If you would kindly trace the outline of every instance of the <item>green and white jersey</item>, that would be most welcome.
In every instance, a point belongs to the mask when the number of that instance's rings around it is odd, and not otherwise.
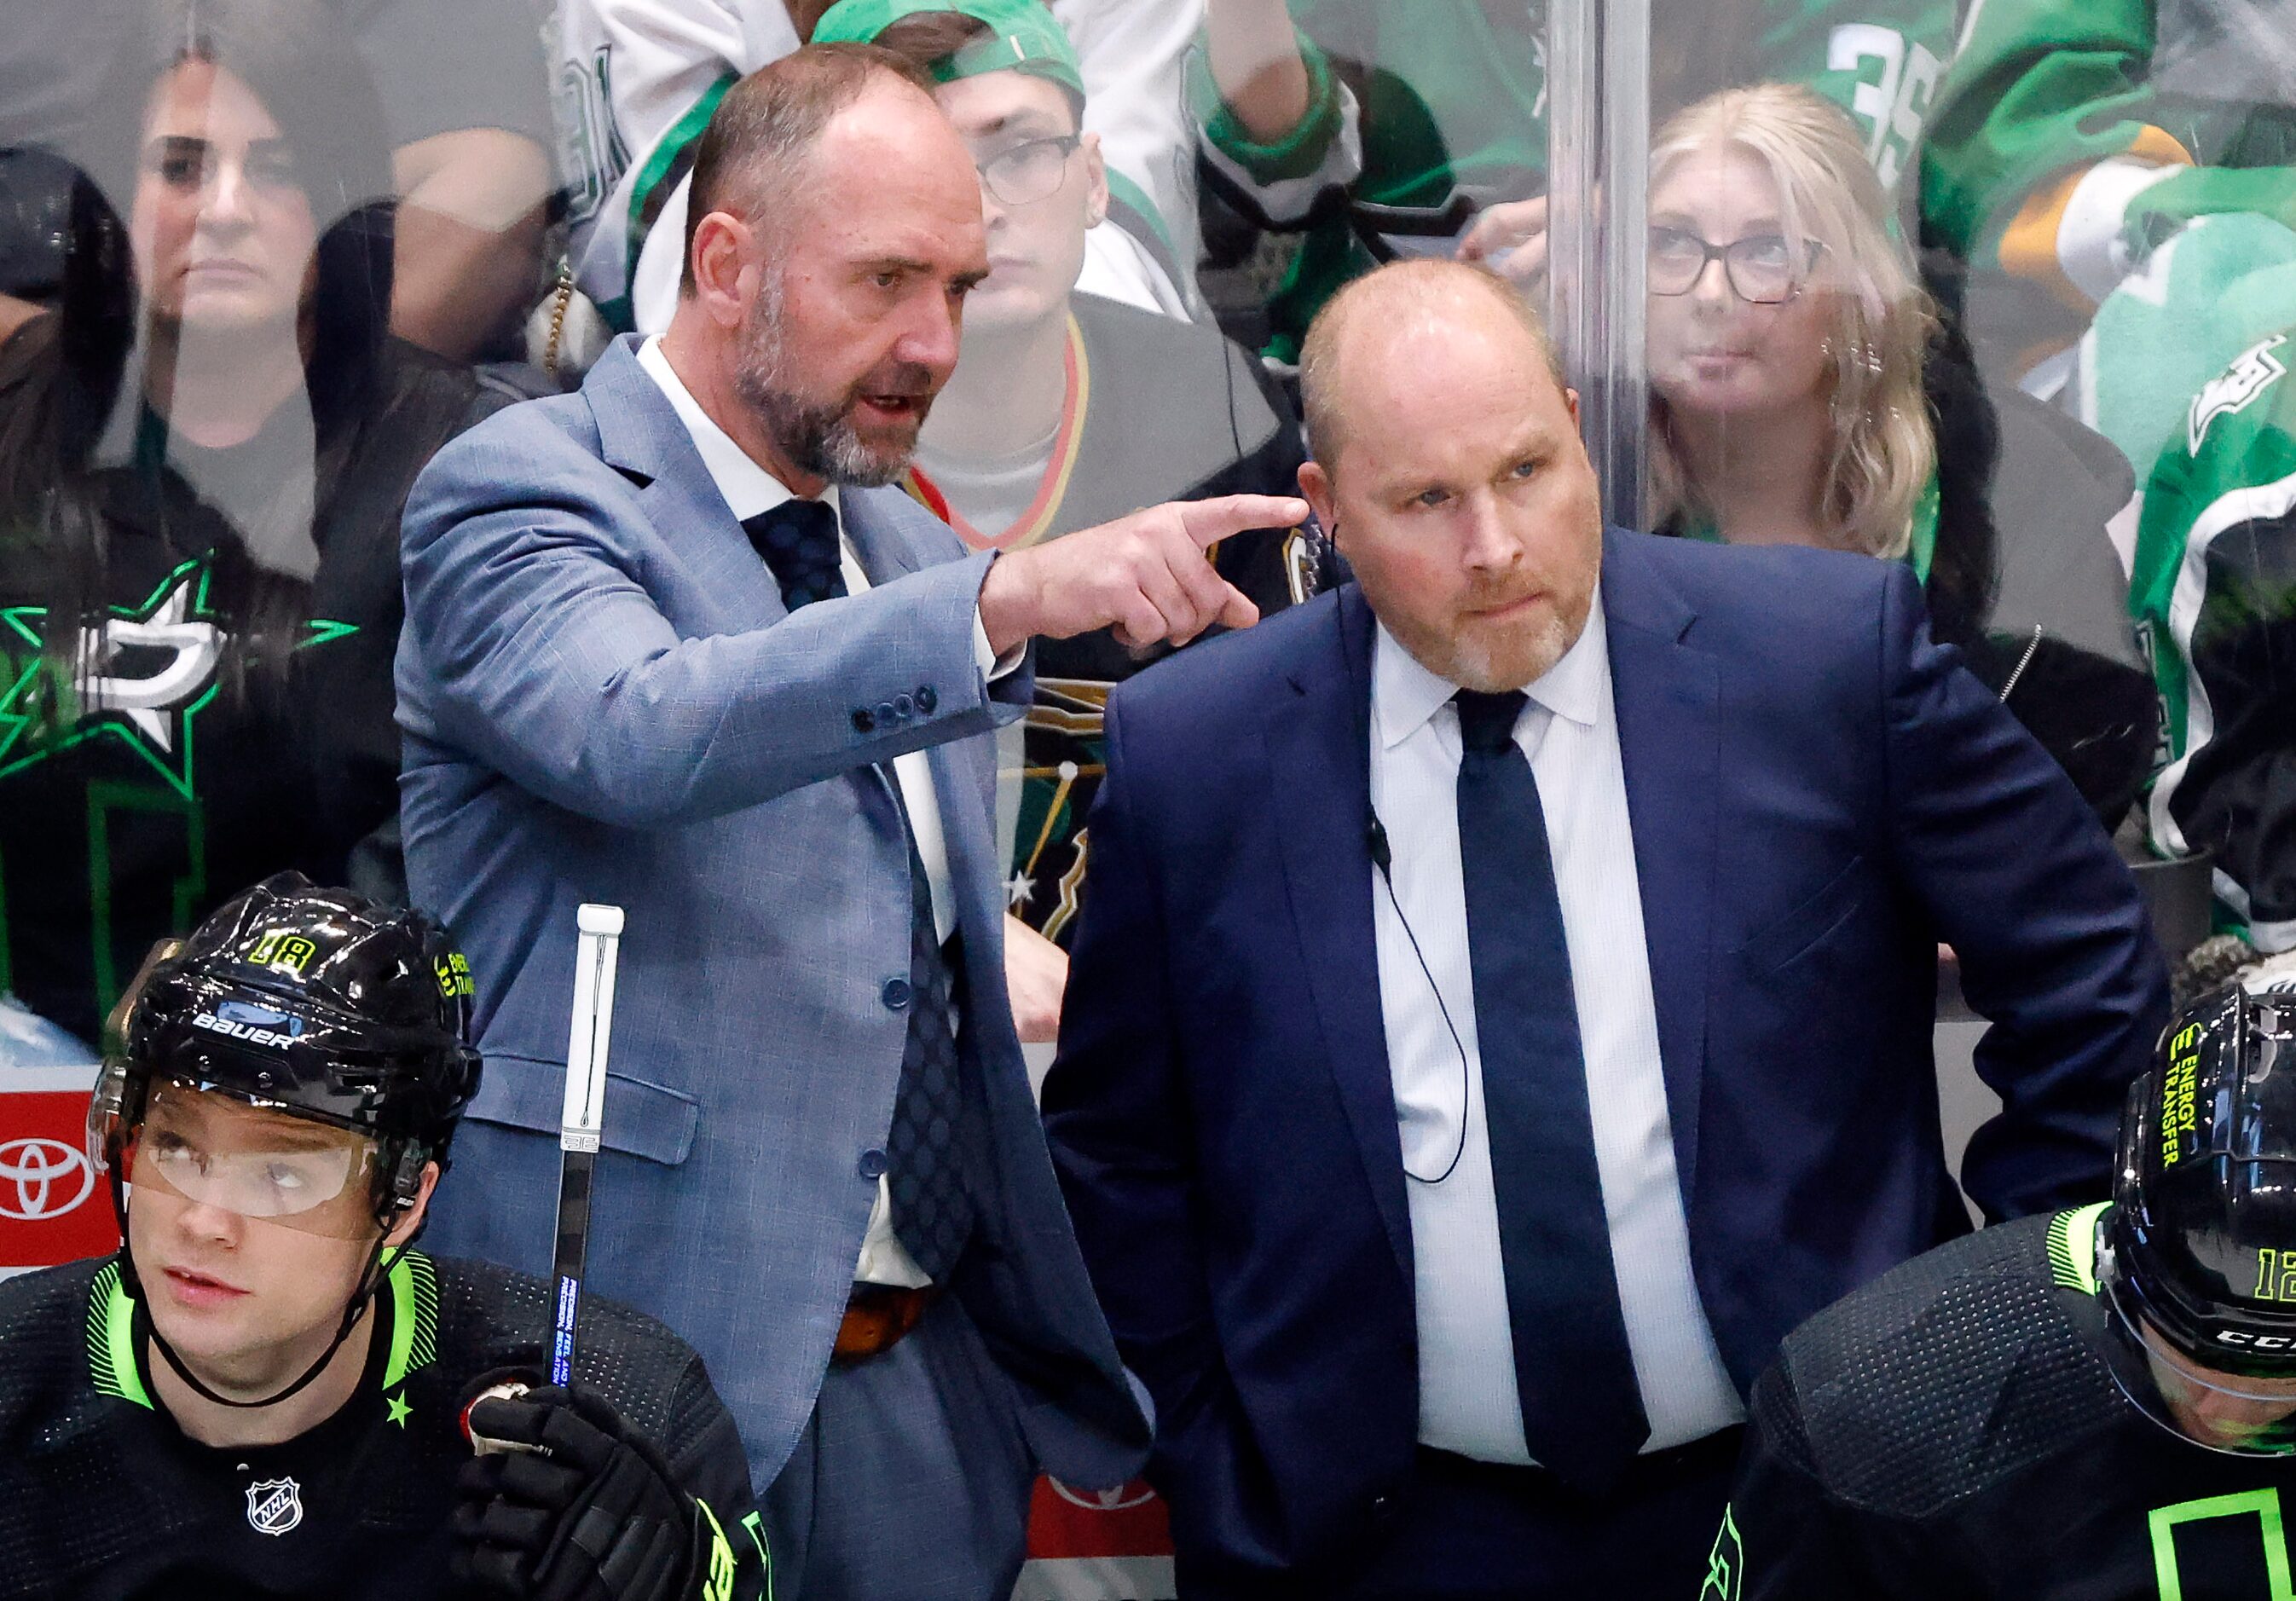
[[[122,1288],[118,1258],[73,1263],[0,1282],[0,1595],[8,1601],[148,1601],[186,1597],[397,1601],[464,1596],[451,1578],[449,1523],[457,1473],[472,1457],[459,1420],[475,1389],[508,1368],[543,1372],[553,1300],[547,1283],[492,1266],[406,1253],[393,1266],[379,1295],[366,1365],[353,1398],[331,1417],[282,1445],[217,1449],[192,1441],[154,1400],[144,1315]],[[693,1351],[650,1318],[586,1298],[575,1374],[659,1445],[680,1486],[705,1507],[712,1548],[690,1601],[758,1601],[771,1595],[769,1564],[736,1429]]]
[[[2131,608],[2161,697],[2163,743],[2145,814],[2154,850],[2172,858],[2212,851],[2216,892],[2226,921],[2267,953],[2296,948],[2296,385],[2287,382],[2296,354],[2295,333],[2274,334],[2244,352],[2192,399],[2183,430],[2163,451],[2146,487],[2132,575]]]
[[[2119,1391],[2102,1353],[2105,1314],[2095,1293],[2095,1233],[2103,1205],[1989,1227],[1915,1259],[1810,1320],[1785,1341],[1777,1364],[1757,1383],[1742,1466],[1700,1601],[2284,1601],[2292,1594],[2289,1533],[2296,1515],[2296,1461],[2225,1456],[2178,1439],[2139,1413]]]
[[[1546,164],[1546,0],[1289,0],[1310,78],[1310,108],[1294,130],[1275,144],[1255,144],[1224,106],[1200,57],[1190,81],[1210,160],[1279,222],[1304,217],[1316,195],[1335,185],[1374,204],[1438,207],[1457,187],[1488,199],[1513,200],[1544,192]],[[1664,110],[1728,84],[1775,78],[1809,84],[1858,119],[1878,172],[1893,187],[1908,167],[1952,51],[1956,22],[1954,0],[1731,0],[1720,11],[1685,0],[1661,0],[1652,10],[1653,103]],[[1372,264],[1342,217],[1309,229],[1299,256],[1270,308],[1275,333],[1268,353],[1290,361],[1315,311],[1338,286]]]
[[[563,0],[552,21],[561,160],[569,187],[570,252],[578,285],[618,332],[661,333],[674,309],[683,259],[687,182],[696,144],[723,94],[739,78],[796,50],[801,43],[782,0]],[[1111,195],[1109,220],[1089,231],[1081,289],[1169,316],[1186,317],[1193,310],[1196,223],[1192,142],[1180,93],[1180,75],[1201,7],[1190,0],[1055,0],[1051,7],[1077,49],[1086,87],[1084,128],[1101,135]]]
[[[1986,0],[1977,8],[1930,129],[1920,185],[1925,236],[1985,267],[2039,283],[2079,306],[2096,302],[2142,253],[2199,216],[2251,211],[2296,222],[2296,75],[2287,66],[2296,8],[2285,0]]]

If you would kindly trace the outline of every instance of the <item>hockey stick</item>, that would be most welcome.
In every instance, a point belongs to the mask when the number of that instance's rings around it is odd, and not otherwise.
[[[563,1388],[571,1377],[581,1281],[585,1272],[594,1160],[600,1147],[619,940],[625,921],[622,907],[586,902],[578,908],[578,944],[561,1132],[562,1167],[554,1265],[554,1326],[549,1355],[550,1383]],[[491,1386],[463,1406],[463,1430],[477,1454],[534,1449],[476,1434],[470,1426],[470,1412],[479,1400],[521,1395],[527,1385],[508,1382]]]
[[[619,938],[625,924],[621,907],[586,902],[578,910],[578,947],[561,1137],[562,1165],[554,1274],[554,1323],[550,1357],[550,1383],[562,1387],[569,1382],[576,1341],[576,1318],[586,1262],[594,1166],[601,1140]]]

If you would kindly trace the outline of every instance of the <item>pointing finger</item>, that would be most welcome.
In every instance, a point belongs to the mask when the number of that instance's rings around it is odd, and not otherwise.
[[[1250,495],[1235,495],[1201,501],[1176,503],[1181,525],[1197,546],[1205,546],[1247,530],[1293,527],[1305,521],[1310,511],[1307,502],[1298,497]]]

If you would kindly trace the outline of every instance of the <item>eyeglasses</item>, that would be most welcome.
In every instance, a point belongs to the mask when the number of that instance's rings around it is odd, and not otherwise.
[[[1069,160],[1082,142],[1079,133],[1030,140],[1013,146],[977,165],[984,186],[1001,205],[1018,208],[1049,198],[1061,187],[1067,176]]]
[[[1815,267],[1824,248],[1816,240],[1805,240],[1800,252],[1787,238],[1775,234],[1749,236],[1721,246],[1684,230],[1655,226],[1649,230],[1647,285],[1651,294],[1677,297],[1689,292],[1703,275],[1709,262],[1722,260],[1729,286],[1741,300],[1756,304],[1774,304],[1791,300]]]

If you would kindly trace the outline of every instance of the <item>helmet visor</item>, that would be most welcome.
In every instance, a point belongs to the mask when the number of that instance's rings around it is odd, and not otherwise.
[[[126,1178],[134,1186],[313,1234],[348,1238],[363,1238],[377,1227],[374,1183],[381,1155],[374,1140],[353,1131],[284,1112],[179,1080],[155,1080],[127,1149]]]
[[[2101,1288],[2109,1310],[2104,1354],[2118,1385],[2131,1403],[2163,1429],[2209,1449],[2236,1456],[2282,1457],[2296,1453],[2296,1373],[2285,1378],[2237,1375],[2206,1368],[2172,1348],[2131,1301],[2125,1286],[2108,1276]]]

